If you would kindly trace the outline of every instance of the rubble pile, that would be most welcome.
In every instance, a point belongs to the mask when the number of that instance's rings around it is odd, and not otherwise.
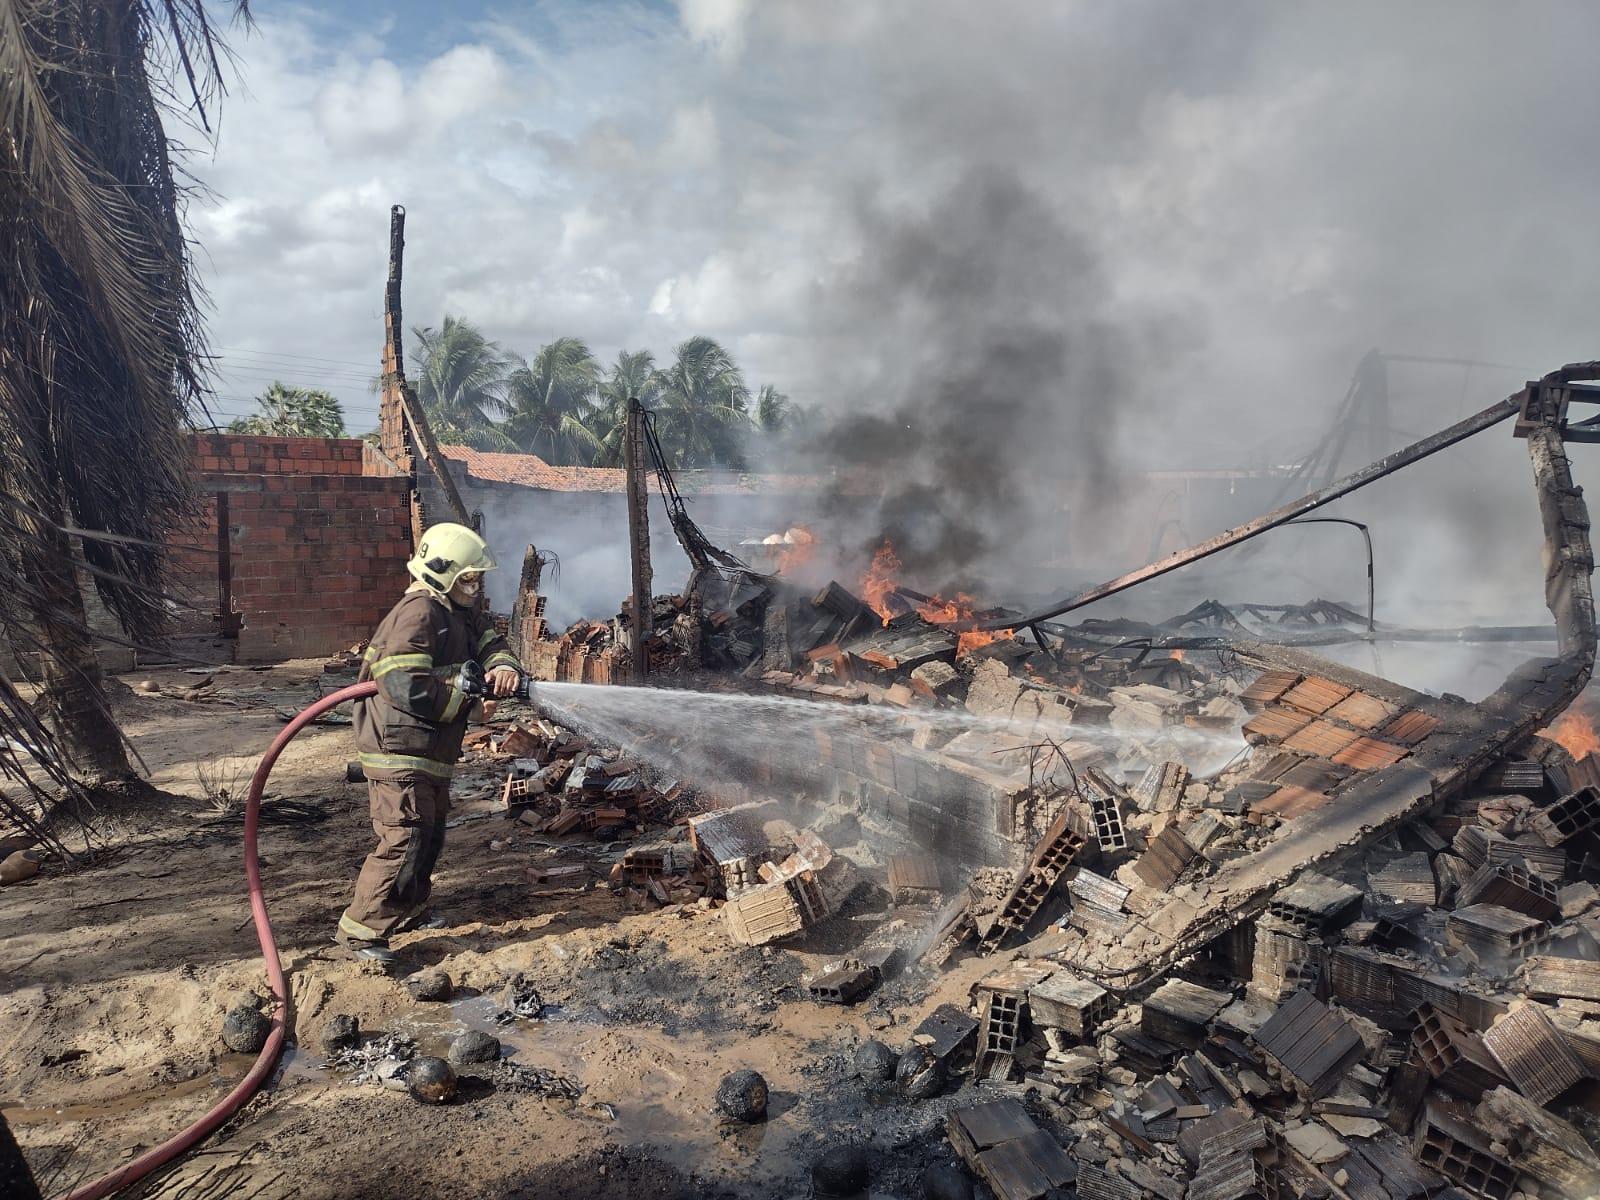
[[[524,646],[524,665],[537,680],[605,684],[625,682],[631,665],[630,617],[627,605],[610,621],[602,622],[580,619],[559,636],[549,636],[541,615]],[[654,597],[652,612],[652,634],[646,644],[651,676],[670,675],[698,664],[699,622],[690,596],[671,595]]]
[[[1529,385],[1516,431],[1528,440],[1545,539],[1545,598],[1555,619],[1558,657],[1528,660],[1480,703],[1428,694],[1315,657],[1312,636],[1282,639],[1205,604],[1168,624],[1223,635],[1158,649],[1171,630],[1149,626],[1051,623],[1051,618],[1171,568],[1157,563],[1005,630],[1015,614],[954,603],[897,586],[886,544],[858,593],[834,581],[816,592],[749,571],[698,572],[691,597],[656,601],[652,653],[672,670],[722,675],[712,690],[762,693],[761,762],[717,786],[747,803],[686,815],[669,837],[632,849],[613,874],[661,902],[720,905],[729,938],[832,954],[801,981],[819,1006],[856,1004],[907,959],[911,978],[874,998],[865,1025],[884,1037],[852,1055],[867,1095],[941,1118],[951,1149],[1002,1200],[1477,1196],[1494,1200],[1600,1195],[1600,758],[1575,758],[1539,732],[1589,684],[1595,655],[1593,555],[1560,435],[1560,396]],[[543,821],[582,822],[606,798],[606,755],[564,755],[560,781],[529,784]],[[613,657],[628,641],[626,611],[607,625],[578,625],[542,660],[545,679],[602,677],[574,660]],[[865,877],[895,904],[928,904],[918,930],[836,920],[845,897]],[[1349,626],[1360,618],[1339,606],[1245,606],[1254,625]],[[862,842],[836,850],[778,813],[802,822],[807,802],[848,817]],[[897,1038],[893,1000],[922,997],[937,1005]],[[715,771],[724,761],[715,743],[697,764]],[[1244,525],[1208,552],[1269,527]]]
[[[480,730],[471,737],[468,748],[510,766],[501,790],[501,804],[507,814],[539,833],[559,835],[580,831],[609,842],[637,832],[648,820],[666,818],[686,795],[683,786],[675,781],[660,785],[648,781],[643,766],[613,751],[592,748],[587,738],[538,720],[530,726],[514,725],[495,740],[492,731]]]
[[[884,919],[803,976],[798,993],[815,1005],[852,1006],[913,965],[888,1002],[989,956],[962,1005],[943,1004],[859,1069],[912,1105],[940,1098],[944,1135],[969,1172],[1003,1200],[1059,1194],[1129,1198],[1328,1196],[1373,1200],[1419,1196],[1588,1197],[1600,1186],[1600,758],[1573,759],[1552,742],[1524,735],[1487,763],[1462,757],[1463,730],[1481,737],[1482,710],[1335,669],[1271,668],[1249,678],[1170,656],[1109,655],[1065,686],[1014,654],[945,648],[953,678],[901,705],[865,679],[808,686],[859,689],[848,701],[903,709],[904,739],[865,738],[846,748],[817,744],[833,783],[819,799],[874,839],[893,833],[893,852],[841,854],[799,820],[800,807],[763,800],[715,807],[622,753],[537,719],[479,738],[474,752],[505,765],[505,813],[546,838],[586,838],[612,844],[611,889],[636,905],[716,907],[732,944],[808,949],[837,944],[841,907],[864,879],[927,920],[920,935]],[[929,764],[1007,797],[1012,853],[976,869],[909,820],[875,824],[896,796],[953,804]],[[948,737],[917,710],[973,713],[974,701],[1098,731],[994,764],[995,739],[980,727]],[[1171,730],[1190,730],[1214,700],[1232,707],[1245,741],[1231,761],[1207,773],[1181,760]],[[561,885],[559,867],[533,870],[541,886]]]
[[[741,944],[762,945],[808,928],[832,914],[857,881],[852,864],[837,856],[815,831],[794,827],[772,800],[724,806],[707,793],[693,791],[679,780],[661,780],[655,771],[615,749],[598,746],[545,720],[531,719],[499,731],[488,727],[470,734],[467,748],[473,764],[498,763],[508,770],[499,793],[499,812],[522,828],[547,839],[583,838],[613,847],[607,879],[612,890],[636,906],[722,903],[732,938]],[[595,876],[585,862],[527,868],[531,883],[544,890],[588,890]],[[906,899],[930,899],[937,895],[938,873],[925,863],[908,857]]]
[[[922,960],[944,966],[963,953],[992,956],[1054,922],[972,986],[966,1011],[947,1006],[911,1034],[910,1045],[934,1054],[952,1080],[991,1094],[948,1115],[944,1131],[960,1158],[1002,1200],[1044,1197],[1075,1184],[1078,1196],[1196,1198],[1323,1196],[1378,1200],[1427,1196],[1588,1198],[1600,1192],[1600,808],[1600,756],[1577,761],[1538,737],[1488,767],[1454,797],[1386,828],[1362,859],[1290,872],[1253,915],[1202,946],[1172,971],[1141,972],[1135,929],[1155,916],[1174,885],[1204,895],[1206,875],[1260,851],[1307,814],[1337,802],[1341,787],[1379,756],[1400,763],[1444,723],[1322,678],[1267,671],[1241,692],[1254,745],[1239,763],[1203,782],[1163,764],[1127,787],[1092,767],[1058,796],[1059,812],[998,900],[991,871],[975,879],[948,943]],[[1164,795],[1158,833],[1125,831]],[[1384,749],[1356,761],[1344,751],[1361,740]]]

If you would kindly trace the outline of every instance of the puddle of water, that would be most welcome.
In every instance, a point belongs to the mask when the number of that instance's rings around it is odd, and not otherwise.
[[[47,1107],[5,1107],[0,1111],[12,1127],[47,1125],[121,1117],[158,1103],[179,1099],[213,1089],[220,1094],[233,1086],[248,1070],[253,1057],[245,1055],[224,1055],[211,1070],[202,1072],[191,1079],[126,1094],[106,1100]]]
[[[285,1049],[273,1074],[266,1085],[269,1090],[280,1090],[302,1085],[327,1083],[329,1078],[325,1065],[321,1059],[306,1052],[304,1048],[296,1044],[290,1044]]]

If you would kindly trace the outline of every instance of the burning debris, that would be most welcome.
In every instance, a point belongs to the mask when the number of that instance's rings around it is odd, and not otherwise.
[[[898,1048],[871,1040],[856,1055],[858,1073],[874,1086],[893,1073],[903,1102],[957,1093],[945,1130],[959,1158],[1000,1197],[1041,1198],[1069,1186],[1090,1197],[1328,1195],[1375,1200],[1455,1189],[1482,1197],[1590,1195],[1600,1170],[1591,1135],[1600,1122],[1600,757],[1571,714],[1537,735],[1587,682],[1595,643],[1586,536],[1559,441],[1542,426],[1528,430],[1534,466],[1558,573],[1551,594],[1565,657],[1532,662],[1482,705],[1417,692],[1261,637],[1220,605],[1168,625],[1228,629],[1226,643],[1161,649],[1161,631],[1026,626],[961,594],[951,601],[904,587],[892,545],[881,544],[860,584],[801,593],[784,578],[735,569],[702,577],[692,595],[655,600],[651,669],[730,675],[751,716],[771,707],[760,763],[745,764],[735,801],[694,810],[656,790],[640,765],[544,724],[521,746],[505,794],[547,833],[572,835],[614,823],[632,838],[645,817],[678,822],[666,837],[633,842],[612,872],[613,886],[666,902],[720,905],[734,943],[803,945],[830,928],[863,878],[897,906],[927,906],[909,958],[917,972],[940,972],[966,957],[994,957],[962,1005],[939,1005]],[[549,679],[614,678],[628,623],[626,610],[607,626],[579,624],[544,650]],[[873,946],[859,936],[801,980],[811,1002],[846,1006],[888,985]],[[785,820],[798,794],[861,840],[843,851]],[[1355,616],[1328,605],[1249,611],[1252,620],[1327,629]],[[785,696],[814,702],[785,727]]]

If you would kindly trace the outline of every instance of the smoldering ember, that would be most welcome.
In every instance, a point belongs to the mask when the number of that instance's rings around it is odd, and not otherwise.
[[[964,5],[819,22],[814,7],[693,4],[443,16],[424,42],[406,5],[381,25],[259,2],[225,48],[216,5],[0,0],[0,583],[0,1197],[827,1197],[1028,1200],[1588,1200],[1600,1196],[1600,715],[1587,467],[1600,440],[1600,360],[1590,360],[1595,272],[1568,184],[1591,130],[1592,7],[1551,5],[1546,27],[1452,7],[1434,20],[1379,14],[999,5],[976,27]],[[749,388],[735,354],[785,383]]]

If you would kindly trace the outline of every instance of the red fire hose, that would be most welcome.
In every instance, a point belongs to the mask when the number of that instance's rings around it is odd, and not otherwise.
[[[378,685],[369,681],[350,686],[321,698],[298,714],[276,737],[252,777],[245,810],[244,837],[244,863],[253,918],[276,1006],[268,1039],[248,1074],[214,1107],[191,1126],[117,1170],[70,1193],[64,1200],[99,1200],[117,1192],[187,1152],[233,1116],[260,1088],[275,1066],[287,1037],[289,990],[265,905],[257,853],[260,803],[266,781],[277,758],[293,737],[321,714],[343,702],[374,695]]]

